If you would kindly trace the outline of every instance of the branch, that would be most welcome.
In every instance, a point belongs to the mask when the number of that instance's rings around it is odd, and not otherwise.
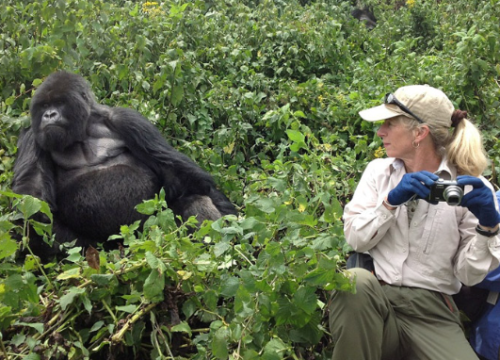
[[[111,339],[112,343],[116,344],[121,342],[123,339],[123,337],[130,327],[144,315],[146,314],[159,304],[157,303],[152,303],[147,306],[135,314],[128,320],[127,321],[119,331],[113,335]]]

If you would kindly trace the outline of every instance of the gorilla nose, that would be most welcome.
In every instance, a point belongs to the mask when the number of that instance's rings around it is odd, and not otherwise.
[[[43,121],[47,123],[52,123],[57,122],[58,118],[59,118],[59,114],[57,110],[47,110],[43,115]]]

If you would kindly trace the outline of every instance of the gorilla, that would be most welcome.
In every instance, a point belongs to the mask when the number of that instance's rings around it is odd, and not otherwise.
[[[376,26],[377,20],[373,14],[373,12],[371,8],[365,7],[363,8],[355,8],[351,13],[352,16],[360,21],[364,22],[365,25],[367,29],[371,30],[375,28]]]
[[[47,202],[53,214],[56,244],[77,240],[77,246],[87,246],[106,241],[110,235],[118,233],[121,226],[145,218],[133,208],[146,199],[152,199],[163,187],[168,207],[185,220],[194,214],[200,223],[207,219],[214,220],[228,214],[236,214],[236,209],[226,196],[218,190],[212,177],[186,156],[169,145],[155,126],[134,110],[117,107],[110,107],[97,103],[88,83],[81,76],[60,70],[50,75],[36,91],[30,105],[31,127],[21,133],[18,142],[18,155],[15,162],[12,188],[15,193],[31,195]],[[51,249],[39,238],[31,237],[30,248],[38,255],[45,258],[59,253],[57,244]]]

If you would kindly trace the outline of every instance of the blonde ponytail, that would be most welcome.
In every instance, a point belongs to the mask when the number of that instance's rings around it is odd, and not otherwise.
[[[466,119],[462,119],[456,126],[451,139],[446,148],[446,154],[449,161],[457,167],[458,174],[463,175],[468,175],[477,176],[481,175],[488,165],[486,152],[482,143],[482,136],[479,130],[473,123]]]

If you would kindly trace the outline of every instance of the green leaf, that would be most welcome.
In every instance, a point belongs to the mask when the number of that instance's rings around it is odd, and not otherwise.
[[[144,295],[146,299],[152,302],[158,302],[164,299],[163,291],[165,286],[165,278],[164,274],[157,269],[152,269],[151,273],[146,280],[144,284]]]
[[[9,233],[1,233],[0,236],[0,259],[1,259],[14,255],[18,248],[18,245],[16,241],[12,239]]]
[[[176,69],[178,65],[178,61],[176,60],[172,60],[174,61],[170,61],[168,64],[172,69],[172,70],[176,71],[174,70]]]
[[[16,97],[14,96],[10,96],[12,97],[8,97],[5,101],[5,103],[8,107],[9,106],[13,105],[16,99]]]
[[[38,87],[43,81],[42,79],[37,78],[32,81],[32,86],[34,87]]]
[[[321,317],[320,313],[316,313],[307,324],[303,327],[299,328],[295,328],[290,331],[290,339],[295,342],[308,344],[313,345],[318,344],[325,333],[321,325]]]
[[[334,269],[330,269],[316,268],[316,269],[312,271],[304,277],[304,280],[309,284],[313,286],[321,286],[326,284],[332,281],[335,277],[335,271]]]
[[[79,296],[85,293],[85,289],[81,289],[74,287],[73,287],[68,290],[66,294],[62,296],[59,300],[60,305],[62,310],[66,310],[67,307],[74,302],[75,299]]]
[[[99,331],[97,330],[101,329],[104,324],[104,322],[102,321],[96,321],[98,322],[94,323],[89,331],[90,332]]]
[[[230,277],[230,278],[224,281],[221,289],[220,294],[227,297],[231,297],[235,296],[238,289],[240,285],[240,279],[236,277]]]
[[[136,4],[136,5],[133,9],[129,11],[129,15],[132,17],[135,17],[139,15],[139,4]]]
[[[184,90],[182,86],[180,85],[174,85],[171,95],[170,100],[173,106],[178,106],[182,100],[184,96]]]
[[[41,358],[39,354],[32,352],[31,353],[27,355],[22,359],[27,360],[40,360]]]
[[[303,111],[298,110],[294,112],[294,116],[301,118],[306,118],[306,117]]]
[[[295,130],[290,130],[290,129],[286,131],[288,138],[294,142],[303,143],[305,142],[305,138],[304,134],[299,131]]]
[[[308,314],[312,314],[316,310],[317,306],[317,296],[315,295],[314,288],[310,287],[302,287],[297,290],[293,296],[293,302],[297,307],[301,309]]]
[[[297,152],[301,149],[307,149],[307,146],[305,142],[305,136],[302,132],[295,130],[288,129],[286,132],[289,138],[293,142],[290,146],[290,149],[295,152]]]
[[[152,252],[148,251],[146,253],[146,259],[148,263],[149,266],[153,269],[160,269],[161,267],[161,262]]]
[[[279,359],[284,358],[285,352],[287,348],[286,344],[279,338],[275,338],[273,339],[272,339],[265,345],[264,350],[264,354],[263,358],[268,359],[275,359],[275,358]]]
[[[90,315],[92,312],[92,304],[87,294],[84,294],[81,298],[82,304],[83,302],[84,307]]]
[[[260,210],[266,213],[273,213],[275,210],[274,204],[273,200],[269,199],[262,198],[258,200],[257,200],[255,204]]]
[[[42,334],[44,331],[44,324],[42,323],[32,323],[20,322],[16,322],[15,325],[23,326],[27,326],[33,328],[40,334]]]
[[[214,337],[211,344],[211,348],[214,356],[218,359],[228,359],[228,345],[227,341],[228,333],[228,329],[225,327],[221,327],[215,332]]]
[[[139,213],[147,215],[153,215],[157,210],[156,204],[156,200],[152,199],[154,200],[151,200],[143,201],[143,203],[136,205],[136,208]]]
[[[71,268],[60,274],[57,277],[58,280],[65,280],[73,278],[79,278],[81,275],[81,268],[79,267],[73,267],[75,268]]]
[[[230,243],[226,241],[222,241],[214,245],[214,255],[217,257],[221,256],[223,254],[228,250],[232,248],[231,247]]]
[[[91,275],[91,280],[95,282],[99,287],[107,287],[115,277],[113,274],[95,274]]]
[[[126,305],[124,306],[115,306],[116,310],[132,314],[133,313],[135,313],[139,307],[140,306],[134,305]]]
[[[24,196],[20,203],[19,202],[18,208],[22,213],[24,218],[27,219],[31,217],[33,215],[41,210],[42,206],[42,201],[38,199],[28,195]]]
[[[173,332],[180,332],[187,333],[191,338],[192,334],[191,329],[187,322],[182,322],[178,324],[173,326],[172,326],[170,330]]]

